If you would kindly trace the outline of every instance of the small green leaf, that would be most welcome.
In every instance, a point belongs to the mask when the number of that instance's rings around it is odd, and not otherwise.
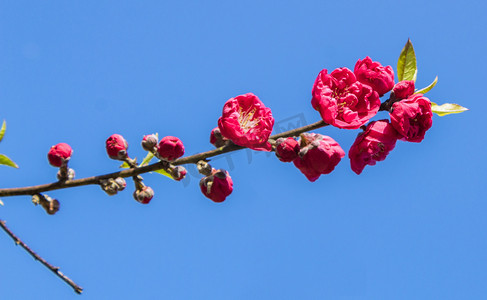
[[[172,176],[163,169],[159,169],[161,170],[155,170],[154,172],[161,174],[169,178],[174,180]]]
[[[18,165],[14,163],[11,159],[6,156],[2,154],[0,154],[0,165],[4,165],[16,168],[18,168]]]
[[[431,103],[432,112],[435,113],[440,116],[444,116],[449,114],[460,113],[468,110],[468,109],[457,104],[446,103],[441,105],[437,105],[436,103],[432,102]]]
[[[126,163],[128,162],[123,162],[123,164],[119,167],[122,168],[129,168],[130,166]]]
[[[141,163],[140,162],[139,167],[146,165],[148,165],[150,161],[151,161],[154,156],[153,153],[149,152],[148,153]]]
[[[400,54],[397,66],[398,80],[400,81],[407,80],[411,80],[416,81],[417,73],[417,65],[416,58],[413,46],[409,38],[407,42]]]
[[[436,76],[434,80],[431,84],[424,88],[415,92],[415,94],[425,94],[429,91],[436,85],[438,80],[438,76]]]
[[[0,140],[1,142],[3,138],[6,131],[6,122],[4,119],[2,126],[0,130]]]
[[[0,198],[0,205],[3,206],[4,206],[4,204],[2,200]]]

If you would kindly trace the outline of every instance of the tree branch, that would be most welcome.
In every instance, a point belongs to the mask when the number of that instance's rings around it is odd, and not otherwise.
[[[120,177],[129,177],[165,168],[166,161],[161,161],[156,163],[141,167],[128,169],[117,172],[96,176],[89,177],[73,180],[59,181],[47,184],[17,188],[10,188],[0,189],[0,196],[6,197],[8,196],[31,195],[53,190],[62,189],[86,185],[99,184],[101,180]],[[176,166],[177,165],[196,163],[201,160],[203,160],[222,154],[246,148],[243,147],[230,143],[227,145],[216,149],[185,157],[178,159],[170,163]],[[270,137],[273,140],[284,137],[298,136],[302,133],[324,127],[329,125],[322,120],[312,124],[277,134]]]
[[[40,256],[31,249],[22,241],[6,226],[6,222],[4,220],[0,220],[0,227],[14,240],[16,244],[21,246],[24,249],[36,260],[42,263],[46,267],[54,273],[65,282],[72,287],[77,294],[82,294],[83,288],[78,285],[72,280],[61,272],[58,267],[53,266]]]

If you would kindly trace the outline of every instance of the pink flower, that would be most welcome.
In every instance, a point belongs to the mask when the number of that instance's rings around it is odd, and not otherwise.
[[[233,182],[228,172],[224,170],[213,170],[212,175],[206,176],[200,180],[200,188],[203,194],[208,198],[217,203],[222,202],[226,199],[226,197],[232,193],[233,189]]]
[[[226,143],[228,139],[227,139],[224,137],[222,135],[219,128],[217,127],[211,131],[210,138],[210,143],[214,145],[214,146],[218,148],[224,146]]]
[[[421,94],[415,94],[404,100],[400,101],[393,104],[391,113],[390,114],[392,125],[402,137],[401,140],[412,142],[421,142],[424,138],[426,131],[432,127],[432,116],[431,103],[428,98],[425,97]]]
[[[298,156],[294,161],[295,166],[306,176],[309,181],[314,182],[319,178],[321,174],[328,174],[332,172],[336,166],[345,155],[344,151],[337,142],[330,137],[314,133],[303,133],[301,136],[301,149]]]
[[[123,160],[128,157],[127,152],[128,147],[128,143],[126,141],[121,135],[117,134],[112,134],[106,141],[106,150],[109,157],[113,159],[119,160]]]
[[[48,159],[50,164],[55,167],[60,167],[70,159],[73,151],[69,144],[64,143],[60,143],[56,145],[51,147],[48,153]]]
[[[367,57],[362,60],[358,60],[355,66],[354,71],[358,81],[364,84],[369,85],[372,89],[378,93],[380,97],[391,90],[394,85],[394,73],[392,67],[390,66],[383,67],[379,62],[373,62],[371,58],[367,56]]]
[[[276,149],[275,151],[276,155],[280,161],[285,162],[290,162],[294,160],[298,155],[299,150],[300,152],[300,147],[298,142],[293,138],[291,137],[287,137],[289,138],[280,138],[276,140]]]
[[[396,99],[405,99],[412,95],[413,94],[415,89],[415,85],[414,81],[399,81],[393,88],[394,95]]]
[[[133,196],[136,201],[143,204],[147,204],[150,202],[154,195],[154,191],[148,186],[144,186],[143,188],[134,192]]]
[[[270,108],[266,108],[256,95],[248,93],[228,100],[223,107],[222,117],[219,118],[218,125],[222,135],[236,144],[245,147],[256,150],[261,150],[270,151],[272,148],[268,140],[273,128],[274,120]]]
[[[327,70],[323,69],[319,74],[314,84],[312,92],[312,107],[319,112],[325,122],[337,127],[347,129],[356,129],[363,125],[378,112],[380,105],[380,100],[378,94],[372,88],[357,81],[353,72],[346,68],[339,68],[327,75]]]
[[[162,138],[160,142],[159,143],[158,148],[157,150],[160,157],[161,158],[170,161],[172,161],[184,155],[185,150],[184,146],[182,142],[179,138],[171,136],[167,136],[163,138]]]
[[[362,172],[366,165],[375,165],[376,161],[380,161],[384,160],[390,151],[394,149],[398,136],[397,132],[388,120],[382,120],[378,121],[372,122],[367,126],[366,131],[359,133],[355,141],[351,147],[348,154],[350,159],[352,169],[356,174],[360,174]]]

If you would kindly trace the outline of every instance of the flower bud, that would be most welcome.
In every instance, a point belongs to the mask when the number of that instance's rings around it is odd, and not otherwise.
[[[144,150],[152,152],[153,151],[154,151],[158,144],[158,139],[156,135],[154,134],[149,134],[151,135],[146,135],[144,136],[142,141],[141,144]]]
[[[62,168],[58,171],[57,175],[57,179],[61,181],[62,180],[73,180],[75,176],[75,172],[74,169],[70,168],[67,169],[67,173],[63,174],[63,172]]]
[[[55,167],[60,167],[64,164],[68,162],[71,157],[73,151],[72,149],[68,144],[64,143],[60,143],[56,145],[51,147],[48,153],[48,159],[50,164]]]
[[[297,158],[293,161],[296,167],[306,176],[309,181],[314,182],[323,174],[330,174],[345,155],[344,151],[337,142],[330,137],[314,133],[303,133],[301,136],[301,149]]]
[[[213,174],[205,177],[200,180],[200,188],[203,194],[208,198],[217,203],[222,202],[226,199],[226,197],[232,193],[233,189],[233,182],[228,172],[224,170],[215,170]]]
[[[172,169],[170,173],[174,180],[179,181],[185,178],[187,172],[185,168],[181,166],[177,166],[173,168]]]
[[[201,160],[197,162],[197,168],[199,173],[206,176],[211,175],[213,169],[212,169],[211,165],[207,162],[203,160]]]
[[[405,99],[412,95],[413,94],[415,89],[415,85],[414,81],[401,81],[394,85],[393,90],[395,98],[399,100],[401,99]]]
[[[119,191],[123,191],[124,190],[126,186],[126,182],[124,178],[120,177],[119,177],[114,180],[114,181],[117,186],[117,190]]]
[[[144,186],[142,189],[138,190],[135,191],[133,195],[135,200],[140,203],[144,204],[148,204],[150,202],[154,195],[154,191],[148,186]]]
[[[276,155],[280,161],[285,162],[290,162],[297,158],[300,149],[299,144],[294,138],[290,137],[286,138],[280,138],[276,140],[276,149],[275,151]]]
[[[184,154],[184,146],[182,142],[179,138],[171,136],[167,136],[163,138],[162,138],[160,142],[159,141],[159,146],[157,150],[160,158],[165,160],[172,161],[180,157]]]
[[[223,137],[219,128],[217,127],[211,131],[210,138],[210,143],[214,145],[214,146],[218,148],[224,146],[228,140],[227,138]]]
[[[128,157],[127,152],[128,147],[128,143],[126,141],[121,135],[117,134],[112,134],[106,141],[106,150],[109,157],[113,159],[119,160],[123,160]]]

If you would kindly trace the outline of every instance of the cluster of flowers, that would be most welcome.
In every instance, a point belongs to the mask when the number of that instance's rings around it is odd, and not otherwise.
[[[414,81],[404,81],[394,84],[394,73],[391,66],[384,67],[378,62],[374,62],[370,57],[366,58],[357,62],[353,71],[347,68],[339,68],[329,73],[325,68],[320,72],[313,86],[311,104],[320,114],[324,122],[336,127],[346,129],[365,129],[358,136],[348,153],[353,171],[359,175],[367,165],[374,165],[378,161],[382,161],[394,147],[398,139],[413,142],[421,142],[424,138],[425,133],[432,125],[431,102],[421,94],[414,94]],[[265,106],[259,98],[251,93],[232,98],[225,103],[222,116],[218,121],[218,127],[212,130],[209,141],[217,147],[223,146],[229,140],[238,145],[256,150],[275,151],[278,158],[284,162],[291,162],[311,181],[317,180],[321,174],[329,174],[346,154],[338,143],[330,137],[315,133],[302,133],[298,140],[292,137],[279,139],[275,141],[269,140],[274,122],[271,110]],[[382,109],[390,112],[391,121],[385,120],[370,122],[366,127],[364,126],[381,108],[380,97],[392,90],[389,100],[382,104]]]
[[[382,161],[394,147],[398,139],[413,142],[421,142],[424,138],[425,133],[432,125],[432,113],[430,101],[421,94],[414,94],[415,88],[414,81],[401,81],[395,84],[392,66],[384,66],[368,57],[357,61],[353,72],[347,68],[339,68],[329,73],[325,68],[320,72],[313,86],[311,104],[320,114],[325,123],[343,129],[355,129],[362,128],[363,132],[359,133],[348,154],[352,170],[359,175],[367,165],[375,165],[377,161]],[[315,133],[302,133],[299,138],[289,137],[275,140],[269,139],[275,122],[270,109],[252,92],[229,99],[224,105],[222,115],[218,121],[218,126],[211,131],[210,142],[217,148],[227,145],[230,141],[237,145],[260,151],[275,151],[277,158],[283,162],[292,162],[311,181],[315,181],[323,174],[330,174],[345,155],[344,151],[336,141],[330,137]],[[164,162],[164,169],[175,180],[182,180],[187,173],[185,167],[170,164],[184,154],[184,145],[178,137],[166,136],[159,141],[155,134],[143,136],[142,147]],[[197,165],[199,172],[205,176],[200,181],[200,188],[203,194],[215,202],[222,202],[233,190],[233,181],[227,171],[213,168],[205,161],[199,161]],[[68,168],[67,164],[72,154],[72,148],[63,142],[52,147],[48,154],[49,163],[59,168],[58,180],[69,180],[74,178],[74,171]],[[130,159],[127,152],[128,144],[120,134],[114,134],[106,140],[106,151],[110,158],[123,161],[131,168],[137,167],[135,159]],[[135,190],[134,197],[138,202],[146,204],[153,198],[154,192],[150,187],[143,185],[141,176],[134,176]],[[126,184],[123,178],[108,178],[100,180],[100,185],[107,194],[113,195],[125,188]],[[389,111],[391,121],[387,120],[374,121],[364,126],[380,109]],[[391,91],[388,101],[381,103],[380,97]]]

